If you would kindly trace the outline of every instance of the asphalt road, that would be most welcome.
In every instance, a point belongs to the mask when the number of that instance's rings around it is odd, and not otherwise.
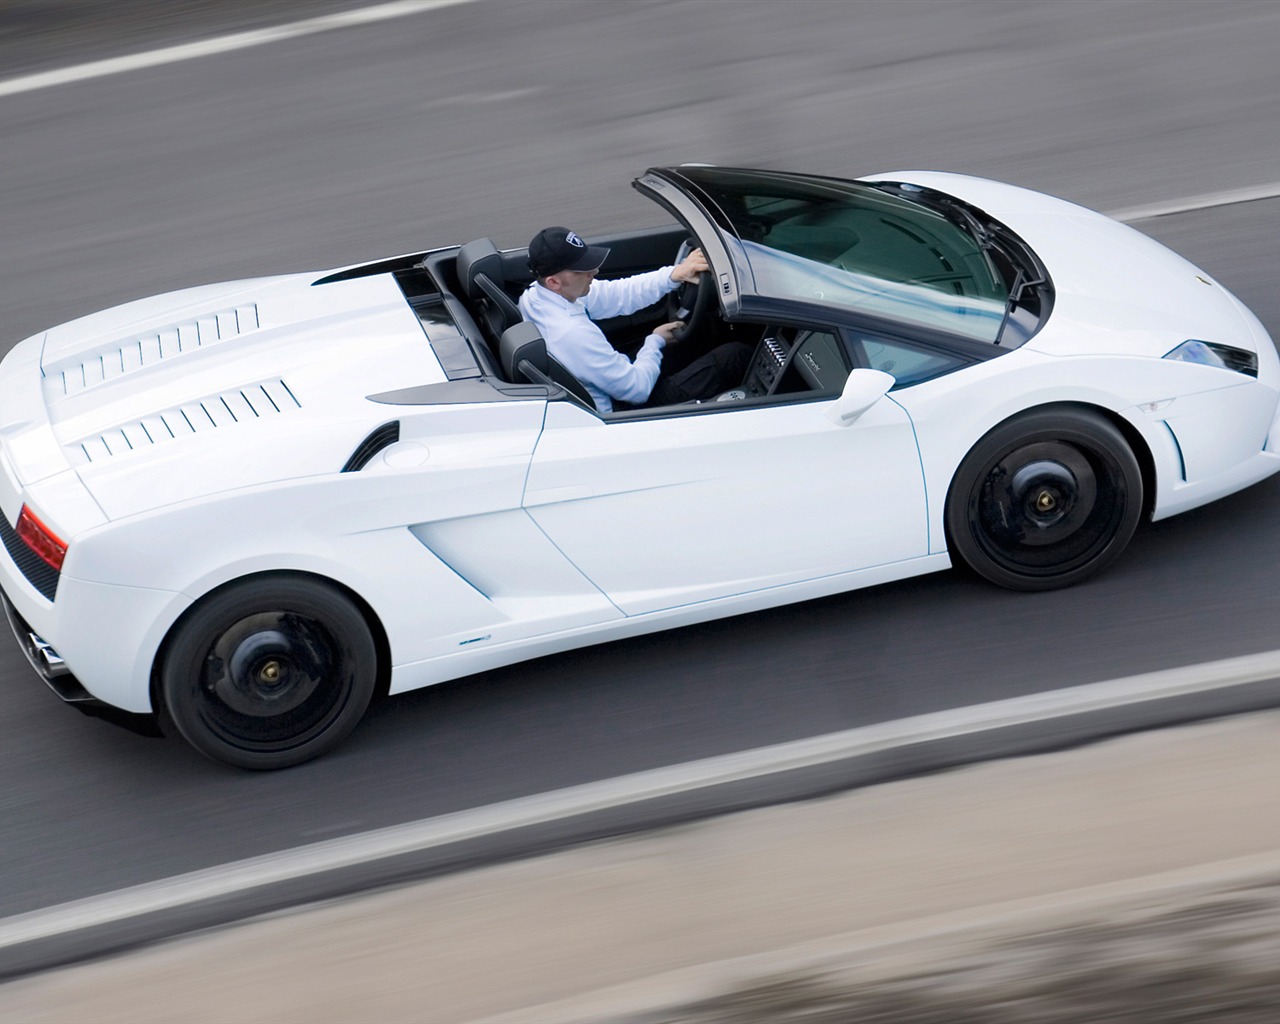
[[[662,221],[628,185],[646,166],[694,159],[846,175],[925,165],[1001,178],[1108,210],[1280,180],[1280,6],[1264,3],[939,2],[883,3],[483,1],[85,82],[0,97],[0,348],[59,321],[140,295],[212,280],[331,266],[490,234],[500,245],[519,245],[548,220],[591,233]],[[289,772],[255,776],[218,768],[173,741],[147,740],[74,714],[43,689],[10,641],[0,643],[0,916],[290,846],[638,770],[929,711],[1275,648],[1278,479],[1225,502],[1142,530],[1127,556],[1103,578],[1070,591],[1029,597],[1005,593],[951,573],[557,657],[403,696],[381,706],[334,756]],[[359,4],[334,2],[81,4],[0,0],[0,79]],[[1235,291],[1280,337],[1280,295],[1273,285],[1280,199],[1166,217],[1138,225],[1197,261]]]

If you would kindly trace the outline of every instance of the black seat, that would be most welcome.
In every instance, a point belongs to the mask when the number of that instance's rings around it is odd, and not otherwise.
[[[473,309],[480,327],[496,355],[504,331],[522,320],[519,307],[506,291],[506,285],[501,255],[490,238],[481,238],[463,245],[458,252],[456,259],[456,270],[469,306]]]
[[[535,323],[521,322],[504,331],[499,342],[500,360],[504,377],[511,383],[525,382],[556,386],[564,390],[589,409],[595,410],[594,402],[583,384],[547,352],[546,345]]]

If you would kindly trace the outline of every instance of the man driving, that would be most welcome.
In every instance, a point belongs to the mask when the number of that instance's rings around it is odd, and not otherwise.
[[[694,283],[710,268],[701,249],[695,249],[679,264],[617,280],[595,280],[610,249],[586,244],[575,232],[560,226],[542,229],[530,242],[528,264],[536,279],[518,299],[522,316],[538,327],[550,355],[583,383],[600,412],[612,412],[615,400],[633,406],[658,406],[709,398],[741,382],[751,352],[738,342],[721,345],[671,376],[661,374],[664,347],[678,340],[677,332],[685,325],[679,321],[663,324],[647,335],[633,360],[614,349],[594,320],[630,314],[654,304],[683,283]]]

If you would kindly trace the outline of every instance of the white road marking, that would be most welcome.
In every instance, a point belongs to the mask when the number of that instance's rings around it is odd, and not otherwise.
[[[470,0],[394,0],[388,2],[272,27],[235,33],[204,40],[12,78],[0,81],[0,97],[66,84],[233,51],[321,32],[393,19],[466,2]]]
[[[1124,209],[1106,214],[1113,219],[1125,222],[1150,219],[1171,215],[1260,200],[1280,198],[1280,181],[1262,185],[1204,194],[1147,206]]]
[[[446,96],[419,105],[418,110],[462,106],[485,105],[495,103],[504,103],[538,94],[544,90],[540,87],[526,87],[502,91],[470,95]]]
[[[531,826],[732,782],[831,763],[896,748],[1007,727],[1132,706],[1154,700],[1204,693],[1280,677],[1279,650],[928,714],[620,777],[299,847],[0,919],[0,950],[279,883]]]

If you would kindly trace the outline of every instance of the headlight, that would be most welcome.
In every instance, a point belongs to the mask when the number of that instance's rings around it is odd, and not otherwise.
[[[1222,368],[1248,375],[1256,378],[1258,370],[1257,357],[1255,353],[1227,346],[1196,339],[1189,339],[1167,354],[1163,358],[1172,360],[1183,361]]]

